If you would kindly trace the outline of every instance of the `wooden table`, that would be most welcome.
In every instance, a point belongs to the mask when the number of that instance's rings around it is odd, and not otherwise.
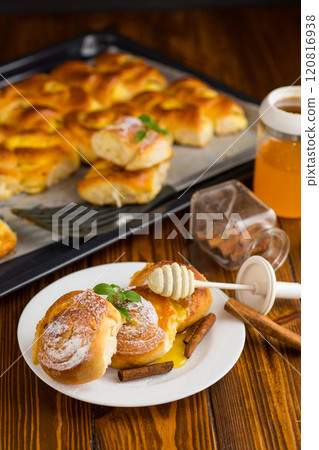
[[[150,236],[134,236],[54,273],[0,300],[1,372],[13,364],[1,378],[0,395],[1,408],[0,449],[38,448],[49,449],[211,449],[295,449],[300,447],[300,354],[272,340],[273,348],[248,326],[246,344],[238,363],[225,377],[205,391],[182,400],[160,406],[137,408],[116,408],[95,406],[74,400],[54,391],[37,378],[27,366],[20,356],[16,334],[19,317],[26,304],[39,290],[68,273],[94,265],[112,262],[124,252],[121,261],[155,261],[168,258],[180,262],[184,256],[210,279],[233,281],[236,274],[223,271],[195,246],[178,235],[173,241],[164,238],[175,228],[171,222],[165,220],[163,240],[155,240]],[[3,61],[87,31],[101,29],[109,26],[186,64],[202,71],[260,100],[272,89],[295,82],[300,73],[300,8],[291,6],[278,8],[190,11],[115,13],[104,13],[0,16],[0,35],[1,57]],[[290,235],[291,247],[289,258],[277,273],[278,279],[286,281],[300,281],[300,220],[280,220],[279,225]],[[300,333],[300,301],[278,300],[270,315],[274,320]]]

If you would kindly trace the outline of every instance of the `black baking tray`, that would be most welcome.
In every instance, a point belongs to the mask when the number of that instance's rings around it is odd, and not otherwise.
[[[81,59],[86,60],[94,57],[111,46],[117,46],[122,50],[148,58],[196,76],[217,89],[247,101],[258,104],[256,100],[220,82],[167,57],[141,44],[110,30],[105,30],[84,34],[28,55],[8,62],[0,66],[0,73],[11,82],[16,82],[35,73],[46,72],[64,61],[71,59]],[[106,234],[97,236],[86,243],[82,243],[79,250],[68,247],[60,243],[55,243],[11,260],[0,265],[0,298],[47,274],[97,251],[113,243],[119,239],[119,233],[117,229]],[[199,189],[206,187],[234,178],[240,178],[252,172],[254,160],[224,172],[192,187],[180,198],[171,199],[158,206],[151,212],[149,223],[144,226],[154,223],[156,217],[155,213],[161,213],[165,216],[169,213],[176,212],[188,207],[193,193]],[[0,83],[1,88],[7,83],[2,79]],[[126,234],[130,234],[129,227]]]

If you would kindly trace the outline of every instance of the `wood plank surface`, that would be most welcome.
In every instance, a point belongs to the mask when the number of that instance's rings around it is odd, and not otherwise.
[[[281,345],[273,339],[268,343],[253,329],[246,327],[247,339],[243,352],[237,364],[227,375],[207,390],[177,402],[146,408],[113,408],[96,406],[74,400],[56,392],[34,376],[20,356],[16,334],[19,317],[25,305],[39,290],[68,273],[102,263],[111,263],[123,254],[121,261],[146,261],[166,259],[182,261],[184,256],[211,280],[235,281],[235,274],[223,270],[209,259],[193,242],[184,240],[179,233],[174,240],[166,239],[175,226],[167,219],[163,226],[163,238],[155,241],[152,227],[149,236],[133,236],[37,281],[0,301],[0,369],[3,374],[0,380],[0,449],[201,449],[299,449],[300,443],[300,354]],[[87,31],[112,27],[116,30],[226,83],[258,99],[262,99],[271,89],[294,82],[300,74],[300,9],[296,6],[283,7],[147,12],[105,12],[89,13],[0,15],[0,62],[13,58]],[[300,281],[300,220],[280,220],[279,225],[290,235],[291,247],[289,259],[277,272],[278,279],[284,281]],[[300,333],[300,301],[277,300],[269,317]]]

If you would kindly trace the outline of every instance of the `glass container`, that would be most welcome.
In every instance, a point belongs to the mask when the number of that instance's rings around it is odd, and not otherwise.
[[[253,188],[257,196],[273,208],[278,216],[288,218],[299,218],[301,214],[301,143],[300,139],[301,131],[301,88],[293,86],[280,88],[273,91],[265,98],[260,107],[260,117],[258,127],[258,134]]]
[[[254,193],[237,180],[233,180],[196,192],[191,199],[191,216],[190,231],[192,236],[204,251],[210,255],[219,265],[228,270],[237,270],[247,258],[253,255],[260,255],[267,259],[276,271],[283,264],[289,252],[290,244],[288,235],[282,230],[276,227],[277,218],[274,210],[254,195]]]

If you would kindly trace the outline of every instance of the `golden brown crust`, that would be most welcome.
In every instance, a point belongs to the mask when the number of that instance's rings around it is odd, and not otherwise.
[[[84,110],[89,110],[93,108],[94,102],[92,98],[80,87],[69,86],[52,79],[48,74],[38,74],[30,77],[25,80],[15,84],[13,87],[8,86],[3,89],[0,99],[0,123],[10,123],[11,114],[14,114],[16,108],[28,108],[32,105],[43,106],[49,107],[65,113],[70,111],[79,109]]]
[[[112,304],[90,290],[85,291],[72,291],[59,298],[48,310],[42,320],[38,323],[33,346],[33,360],[35,364],[40,363],[45,372],[56,381],[68,384],[81,384],[97,379],[103,375],[116,349],[116,336],[122,323],[121,315]]]
[[[137,171],[151,167],[171,158],[173,154],[169,137],[153,130],[146,130],[144,123],[138,118],[129,116],[125,116],[119,118],[92,136],[92,146],[95,152],[98,156],[124,168],[129,171]],[[135,140],[139,132],[145,132],[145,137],[139,141]]]
[[[88,65],[82,61],[69,61],[60,65],[51,72],[51,76],[58,81],[76,87],[80,87],[93,96],[101,105],[108,106],[119,101],[127,101],[135,95],[140,92],[151,90],[163,90],[166,86],[166,79],[154,68],[147,65],[143,59],[136,58],[126,54],[102,53],[96,60],[93,66]]]
[[[95,205],[114,204],[147,203],[155,197],[161,189],[169,168],[169,162],[164,162],[156,166],[138,171],[130,172],[105,160],[99,159],[94,164],[89,170],[84,179],[78,182],[78,190],[81,197],[85,200]]]
[[[16,233],[12,231],[12,230],[7,223],[0,219],[0,258],[1,258],[9,253],[15,248],[17,241],[17,237]]]
[[[0,198],[8,198],[13,195],[22,192],[33,193],[37,193],[67,177],[79,167],[79,157],[76,151],[57,134],[51,134],[40,131],[28,131],[10,136],[3,142],[0,148],[1,167],[0,172]]]
[[[177,323],[177,315],[175,310],[167,299],[162,298],[153,293],[149,293],[143,297],[141,302],[123,304],[128,310],[132,319],[131,323],[127,322],[123,325],[118,334],[117,339],[117,351],[112,360],[111,366],[117,368],[125,368],[137,366],[142,366],[150,363],[163,356],[168,352],[171,347],[175,338]],[[141,292],[142,297],[145,292]],[[136,292],[140,293],[137,288]]]
[[[209,288],[196,288],[195,292],[192,295],[177,301],[169,299],[172,305],[177,311],[179,318],[177,332],[181,332],[202,318],[207,312],[212,301],[211,292]],[[155,263],[149,263],[140,271],[134,274],[131,279],[130,286],[134,286],[138,287],[138,292],[146,298],[150,295],[150,289],[148,288],[147,281],[150,275],[156,268],[161,267],[166,264],[172,264],[172,261],[162,261]],[[185,266],[193,272],[196,280],[202,281],[206,281],[206,278],[191,266],[185,264],[179,263],[177,264]],[[163,299],[166,297],[158,296]]]
[[[83,88],[86,92],[91,92],[95,90],[101,81],[101,76],[95,71],[93,67],[80,60],[70,60],[63,63],[58,66],[51,71],[50,76],[54,79],[61,83],[64,83],[72,86],[79,87]]]
[[[72,144],[83,156],[84,161],[92,163],[98,158],[92,146],[92,138],[93,134],[111,123],[116,119],[125,116],[138,116],[142,113],[134,104],[124,103],[118,103],[113,105],[112,108],[99,110],[90,112],[80,111],[75,111],[68,114],[64,117],[64,126],[68,133],[68,138]]]
[[[198,106],[189,104],[184,101],[167,96],[165,92],[146,92],[134,97],[132,101],[136,103],[139,107],[149,113],[152,118],[158,122],[160,126],[170,132],[175,142],[186,145],[199,146],[205,146],[213,135],[213,127],[212,123],[203,113]]]
[[[213,122],[215,133],[219,135],[235,133],[245,128],[248,123],[243,108],[237,103],[229,97],[219,93],[201,81],[195,78],[184,78],[174,82],[167,88],[165,92],[168,96],[191,105],[198,107],[203,114]]]
[[[14,134],[15,131],[14,128],[7,125],[0,125],[0,144],[8,137],[13,134]]]
[[[57,109],[51,108],[44,106],[36,106],[36,110],[32,108],[23,109],[17,119],[19,121],[16,125],[18,129],[23,130],[29,131],[34,130],[41,130],[50,133],[54,133],[56,129],[62,128],[63,120],[63,113]]]
[[[233,133],[244,129],[247,125],[247,121],[243,108],[230,98],[212,89],[207,85],[198,79],[194,78],[184,78],[171,83],[163,92],[146,92],[136,96],[132,99],[139,107],[144,108],[147,112],[173,135],[175,141],[182,144],[198,146],[205,146],[212,136],[214,131],[216,135],[224,135]]]
[[[161,91],[166,87],[167,83],[165,77],[156,69],[146,64],[145,60],[126,54],[117,54],[108,52],[100,55],[96,58],[94,65],[99,71],[110,76],[116,74],[118,77],[116,81],[116,85],[113,89],[112,95],[115,101],[126,101],[141,92],[150,91]]]

